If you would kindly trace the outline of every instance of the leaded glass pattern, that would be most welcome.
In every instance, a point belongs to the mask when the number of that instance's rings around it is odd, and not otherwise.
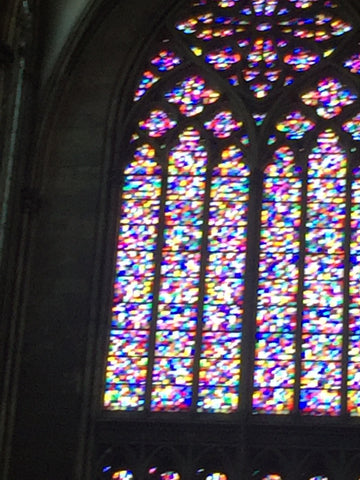
[[[199,142],[201,137],[195,129],[188,129],[179,136],[179,144],[174,147],[169,156],[167,185],[165,203],[165,217],[158,303],[157,329],[155,339],[152,398],[151,403],[151,410],[179,410],[191,408],[196,329],[199,298],[199,282],[201,249],[203,234],[202,228],[204,209],[207,156],[205,149]]]
[[[360,307],[360,298],[358,286],[360,259],[359,225],[360,197],[360,175],[359,168],[356,168],[353,173],[351,220],[350,260],[349,297],[349,335],[348,358],[348,366],[347,370],[348,380],[348,410],[351,415],[360,415],[360,406],[359,402],[360,396],[360,381],[358,363],[360,359],[360,340],[359,329]]]
[[[360,297],[357,290],[360,260],[359,245],[360,178],[357,151],[360,134],[358,74],[360,53],[346,48],[353,40],[351,16],[334,0],[186,0],[174,16],[165,40],[155,43],[138,79],[123,141],[129,154],[122,170],[113,309],[104,404],[108,410],[159,412],[233,413],[325,415],[360,415],[359,332]]]
[[[213,171],[210,194],[208,244],[208,262],[206,268],[205,293],[203,311],[203,321],[202,346],[199,371],[199,394],[198,411],[223,412],[235,411],[238,407],[239,397],[240,360],[243,307],[243,299],[245,264],[248,185],[249,169],[243,164],[241,150],[234,148],[228,148],[223,153],[223,158]]]
[[[256,350],[253,407],[256,412],[287,413],[293,408],[291,402],[296,392],[294,379],[299,377],[299,396],[298,407],[301,412],[316,415],[339,415],[341,410],[341,387],[344,380],[344,366],[347,360],[347,352],[343,349],[344,335],[344,320],[347,314],[343,309],[350,293],[350,324],[348,378],[349,399],[348,410],[355,415],[359,385],[356,379],[356,362],[352,362],[352,356],[356,357],[357,328],[354,324],[356,316],[358,295],[355,285],[357,276],[357,242],[353,239],[350,244],[351,267],[348,291],[344,288],[347,278],[345,271],[346,241],[346,228],[351,214],[352,239],[357,233],[357,189],[356,174],[352,184],[349,180],[349,162],[336,134],[329,128],[320,134],[307,159],[305,171],[300,175],[301,168],[294,165],[294,157],[288,147],[282,147],[275,152],[275,160],[265,171],[260,252]],[[275,307],[277,327],[267,326],[263,319],[264,315],[270,316]],[[292,313],[285,322],[285,328],[279,330],[284,311]],[[289,163],[297,174],[294,181],[286,170]],[[268,264],[274,250],[278,255],[276,261]],[[289,177],[285,190],[282,181],[287,173]],[[352,192],[352,201],[346,200],[350,188]],[[264,297],[268,303],[263,314]],[[268,337],[263,339],[264,328]],[[300,358],[300,364],[296,358],[297,351]],[[284,207],[284,202],[290,202],[289,206]],[[267,297],[265,286],[269,284]],[[270,245],[266,239],[271,238]],[[289,229],[284,231],[285,224]],[[285,253],[289,254],[285,261]]]
[[[340,413],[341,403],[341,381],[342,377],[341,364],[343,323],[344,283],[344,231],[346,215],[346,158],[345,153],[338,143],[338,138],[333,131],[327,130],[318,137],[317,145],[312,150],[308,159],[307,199],[304,269],[303,294],[300,399],[300,410],[315,414],[328,414],[332,415]]]
[[[151,109],[138,121],[130,141],[134,150],[134,161],[125,169],[121,200],[118,256],[114,297],[114,319],[111,332],[111,351],[108,362],[105,405],[112,410],[192,411],[229,413],[238,409],[241,355],[242,307],[244,282],[249,169],[244,162],[244,153],[240,146],[246,137],[242,123],[229,108],[215,111],[209,107],[218,102],[222,94],[198,74],[182,77],[173,87],[161,93],[162,105]],[[214,158],[205,139],[210,134],[218,149],[218,157]],[[192,118],[201,116],[200,128],[193,125]],[[169,149],[166,154],[162,152],[168,141]],[[157,150],[156,139],[163,143]],[[177,115],[171,105],[178,109]]]
[[[274,153],[274,162],[265,169],[264,184],[264,193],[261,224],[257,320],[256,346],[255,353],[253,406],[256,411],[263,412],[289,413],[293,409],[294,401],[296,330],[296,315],[297,311],[296,296],[298,283],[299,237],[299,228],[301,217],[301,169],[295,165],[293,152],[288,147],[282,147]]]

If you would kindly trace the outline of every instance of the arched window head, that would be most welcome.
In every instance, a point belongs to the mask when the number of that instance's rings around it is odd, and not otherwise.
[[[352,26],[352,12],[333,0],[186,0],[167,23],[173,24],[151,49],[134,90],[133,104],[123,127],[122,178],[112,317],[104,403],[106,409],[126,411],[225,413],[241,412],[316,415],[360,415],[359,344],[360,294],[357,287],[359,273],[360,169],[357,143],[360,139],[359,73],[360,65],[357,35]]]

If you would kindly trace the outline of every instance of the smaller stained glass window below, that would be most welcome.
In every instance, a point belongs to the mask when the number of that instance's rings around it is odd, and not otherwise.
[[[215,473],[210,473],[207,475],[205,480],[227,480],[227,478],[226,474],[219,472],[213,472]]]
[[[121,470],[114,472],[111,478],[113,480],[133,480],[133,474],[131,471],[127,470]]]
[[[282,477],[278,474],[268,474],[263,477],[262,476],[262,480],[282,480]]]
[[[158,467],[154,466],[149,469],[149,475],[151,476],[155,475],[155,478],[159,478],[161,480],[180,480],[181,478],[180,474],[177,472],[172,470],[168,470],[161,472]]]

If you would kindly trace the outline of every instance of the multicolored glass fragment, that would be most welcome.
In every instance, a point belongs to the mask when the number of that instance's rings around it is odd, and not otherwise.
[[[231,136],[232,132],[240,129],[242,125],[242,121],[236,121],[233,117],[231,111],[223,111],[216,114],[214,118],[210,121],[206,122],[204,125],[207,130],[211,130],[216,138],[227,138]]]
[[[199,412],[220,412],[227,413],[237,410],[239,402],[240,362],[243,302],[248,191],[249,185],[249,169],[243,164],[241,150],[234,146],[230,146],[222,152],[222,160],[213,170],[210,196],[208,245],[209,255],[206,270],[203,315],[202,347],[200,359],[198,406]]]
[[[316,90],[309,91],[300,96],[304,104],[317,108],[316,111],[319,116],[325,119],[329,119],[333,118],[341,113],[344,107],[352,104],[357,99],[357,95],[351,92],[348,88],[344,87],[340,81],[333,78],[328,77],[319,81]]]
[[[185,411],[195,408],[199,411],[230,413],[238,408],[239,395],[241,334],[249,171],[243,162],[241,150],[233,144],[223,149],[221,162],[212,170],[211,189],[205,188],[208,176],[207,153],[198,130],[188,126],[179,136],[178,144],[169,152],[165,178],[157,164],[154,147],[146,143],[136,149],[133,160],[126,169],[123,186],[116,279],[114,286],[114,315],[110,341],[105,398],[105,408],[116,410],[143,410],[148,396],[151,411]],[[241,125],[234,120],[230,111],[223,111],[207,127],[213,129],[216,138],[225,138]],[[164,111],[154,109],[147,120],[139,123],[140,128],[146,128],[153,138],[163,133]],[[206,241],[208,245],[207,264],[205,276],[205,291],[201,294],[200,285],[204,238],[204,232],[208,232]],[[193,400],[194,364],[197,349],[200,353],[198,390]],[[158,269],[154,258],[161,238],[161,261]],[[149,397],[147,377],[152,369],[151,393]],[[205,207],[208,219],[204,226]],[[160,221],[162,235],[158,236]]]
[[[111,480],[133,480],[133,474],[131,471],[127,470],[122,470],[114,472],[111,478]]]
[[[349,59],[344,62],[344,66],[350,70],[352,72],[350,73],[360,74],[360,54],[353,54]]]
[[[247,57],[247,68],[243,70],[243,77],[245,81],[250,83],[249,87],[256,98],[264,98],[272,88],[272,83],[276,82],[279,78],[280,72],[278,68],[278,56],[273,41],[270,39],[257,38],[254,42],[251,50]]]
[[[135,93],[134,100],[134,101],[138,101],[160,78],[160,77],[156,75],[152,72],[148,70],[148,71],[144,72],[143,76]]]
[[[276,151],[276,161],[265,170],[259,273],[257,327],[253,405],[256,412],[287,413],[292,410],[294,394],[296,336],[301,330],[301,361],[299,411],[305,414],[318,415],[339,415],[341,408],[343,317],[345,261],[344,232],[346,217],[346,197],[347,159],[344,151],[339,144],[339,137],[331,130],[326,130],[319,135],[317,143],[309,155],[307,170],[306,217],[302,225],[301,206],[303,202],[300,172],[294,165],[289,147],[282,147]],[[305,226],[304,255],[301,264],[300,232]],[[302,277],[301,298],[298,291],[298,283]],[[282,157],[286,160],[282,169],[279,161]],[[293,164],[293,173],[289,171],[290,159]],[[298,313],[301,300],[301,325]]]
[[[295,38],[301,40],[307,40],[311,39],[318,43],[328,42],[333,37],[341,36],[350,31],[352,28],[350,24],[328,13],[320,13],[317,15],[312,16],[309,18],[294,17],[286,20],[281,20],[278,24],[282,32],[287,35],[290,34]]]
[[[206,476],[205,480],[227,480],[227,475],[223,473],[219,472],[213,472],[215,473],[211,473]]]
[[[161,49],[150,61],[152,67],[144,72],[139,84],[136,90],[134,97],[134,101],[139,101],[147,91],[149,91],[153,85],[159,81],[161,77],[164,73],[172,70],[176,67],[182,63],[182,59],[173,52],[173,51],[165,49]],[[153,67],[158,70],[158,73],[154,73]]]
[[[207,63],[214,66],[215,70],[227,70],[237,63],[241,60],[241,55],[234,51],[232,47],[224,47],[226,48],[219,49],[215,51],[208,53],[205,58]]]
[[[360,271],[360,238],[359,234],[360,230],[360,170],[358,166],[353,172],[353,176],[351,206],[351,229],[350,252],[349,292],[349,338],[348,355],[347,386],[348,390],[347,399],[347,409],[351,416],[360,416],[360,377],[359,373],[360,353],[360,294],[358,286]]]
[[[159,72],[164,72],[172,70],[182,62],[181,58],[177,56],[174,52],[164,49],[159,52],[151,61],[152,65],[156,66]]]
[[[342,126],[342,127],[344,131],[349,133],[355,141],[360,141],[360,113],[356,114],[351,120],[346,121]]]
[[[165,94],[165,98],[171,103],[177,104],[181,113],[188,117],[196,116],[204,110],[204,106],[214,103],[219,99],[220,93],[205,86],[206,82],[201,76],[192,76],[187,78],[182,82],[178,83],[173,89]]]
[[[314,65],[320,61],[320,56],[308,50],[304,49],[300,47],[298,47],[293,50],[293,52],[284,56],[284,63],[292,66],[293,70],[300,72],[306,71],[310,69]]]
[[[278,474],[272,473],[274,474],[269,474],[264,476],[263,478],[262,476],[262,480],[282,480],[282,477]]]
[[[273,15],[278,3],[278,0],[253,0],[252,3],[253,8],[255,13],[255,15],[260,16],[260,15],[271,16]]]
[[[161,480],[180,480],[181,478],[180,474],[177,472],[173,470],[169,470],[161,472],[158,467],[151,467],[148,472],[151,479],[151,476],[155,476],[155,478],[159,478]]]
[[[159,322],[157,328],[155,340],[155,353],[152,384],[151,410],[156,411],[173,411],[188,410],[192,405],[193,363],[196,347],[195,343],[199,296],[200,257],[203,231],[203,217],[207,154],[200,142],[199,132],[192,128],[188,128],[179,137],[179,144],[170,151],[168,163],[168,178],[165,205],[165,219],[157,310]],[[194,222],[192,215],[194,207],[198,221]]]
[[[305,413],[320,415],[336,415],[340,413],[341,405],[341,388],[342,370],[341,366],[343,317],[342,307],[344,299],[343,284],[345,255],[343,246],[346,205],[346,168],[347,160],[344,151],[339,144],[339,138],[332,130],[326,130],[318,137],[318,143],[309,156],[308,163],[307,212],[305,242],[303,306],[302,357],[300,388],[300,410]]]
[[[151,110],[149,117],[145,120],[140,120],[139,125],[140,129],[147,131],[149,136],[155,138],[163,136],[167,131],[175,127],[177,123],[176,121],[170,119],[166,112],[162,110]]]
[[[253,404],[254,411],[258,413],[288,413],[293,409],[294,403],[295,362],[296,302],[297,284],[299,276],[298,271],[299,249],[299,227],[301,216],[301,190],[300,169],[295,165],[293,152],[285,145],[275,152],[273,161],[264,171],[264,185],[263,208],[261,219],[260,254],[257,317],[256,322],[257,326],[255,360]]]
[[[113,314],[106,377],[106,388],[104,402],[105,407],[112,410],[140,410],[144,409],[150,328],[152,312],[153,290],[153,279],[155,266],[154,253],[157,247],[157,242],[161,188],[161,169],[156,161],[154,149],[146,144],[136,150],[133,160],[125,170],[122,198],[122,210],[119,227],[116,267],[116,275],[114,287]]]
[[[283,121],[277,123],[276,128],[279,131],[284,133],[286,138],[293,140],[297,140],[302,139],[307,132],[311,130],[315,127],[315,123],[308,119],[299,111],[294,111],[289,114],[286,117]]]

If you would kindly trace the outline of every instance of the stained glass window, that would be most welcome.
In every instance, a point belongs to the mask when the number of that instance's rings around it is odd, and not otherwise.
[[[126,158],[122,157],[119,219],[112,315],[104,403],[107,410],[127,411],[220,413],[251,412],[255,414],[360,415],[360,337],[359,333],[360,295],[357,287],[360,270],[360,172],[358,146],[360,139],[360,115],[358,81],[360,52],[354,52],[352,18],[334,0],[186,0],[171,18],[166,36],[155,42],[134,88],[133,103],[122,136]],[[177,472],[168,471],[163,478],[176,478]],[[119,479],[130,475],[121,471]],[[222,474],[213,474],[211,478],[222,478]]]

